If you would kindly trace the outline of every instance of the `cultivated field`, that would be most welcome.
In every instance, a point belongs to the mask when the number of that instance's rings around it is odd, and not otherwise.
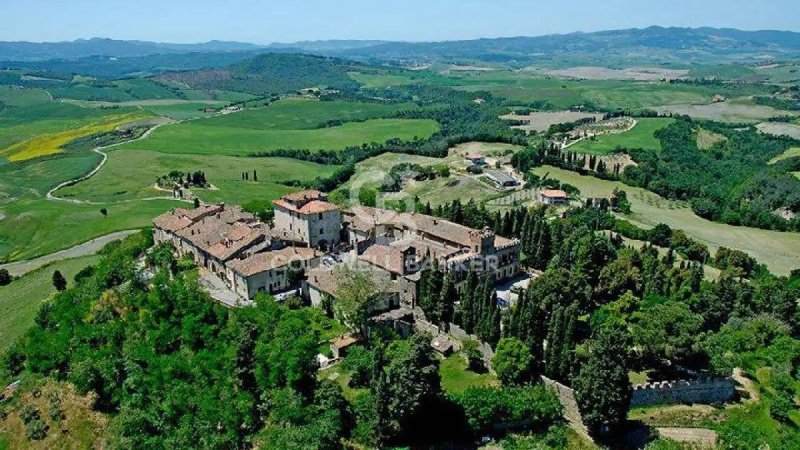
[[[172,193],[156,189],[154,185],[157,178],[166,175],[173,170],[184,171],[203,171],[214,189],[192,189],[193,193],[205,201],[223,201],[231,203],[242,204],[254,199],[271,200],[297,189],[280,184],[289,180],[310,181],[319,176],[324,177],[334,172],[338,167],[285,158],[248,158],[207,155],[203,156],[167,154],[158,152],[129,149],[110,152],[108,161],[99,172],[89,179],[57,191],[59,197],[95,202],[111,202],[160,196],[168,196]],[[242,181],[242,172],[249,172],[250,181]],[[259,181],[251,181],[255,169]]]
[[[635,224],[646,227],[651,227],[659,223],[664,223],[675,229],[682,229],[688,234],[707,245],[712,253],[720,246],[742,250],[768,266],[771,271],[780,275],[787,275],[792,270],[800,267],[800,233],[788,233],[745,227],[739,227],[712,222],[696,216],[689,207],[679,202],[670,201],[646,190],[628,186],[620,182],[608,181],[589,176],[582,176],[576,173],[548,166],[532,169],[535,173],[541,176],[549,172],[549,178],[554,178],[573,185],[579,188],[582,196],[594,196],[607,195],[616,188],[626,191],[631,202],[633,214],[624,217]]]
[[[122,115],[112,115],[97,119],[79,127],[54,133],[41,134],[24,141],[0,150],[0,156],[11,162],[21,161],[54,154],[62,152],[62,146],[74,140],[99,133],[111,131],[124,125],[151,118],[150,114],[143,112],[136,112]]]
[[[787,115],[795,115],[793,113],[776,109],[768,106],[735,102],[717,102],[713,103],[691,104],[676,104],[657,107],[655,109],[662,113],[668,113],[684,115],[688,115],[694,118],[710,119],[711,120],[733,122],[751,122],[763,120],[771,117]]]
[[[407,140],[429,136],[439,129],[438,123],[431,120],[401,119],[379,119],[363,120],[370,117],[377,117],[408,106],[333,102],[301,101],[292,100],[277,103],[264,108],[255,109],[233,114],[191,121],[163,127],[156,131],[147,139],[119,147],[152,150],[168,153],[244,156],[249,153],[279,149],[337,150],[366,143],[384,142],[392,138]],[[361,120],[336,126],[320,127],[329,120]]]
[[[500,117],[507,120],[523,121],[527,124],[512,127],[528,131],[544,132],[548,130],[551,125],[563,123],[573,122],[581,119],[593,117],[598,121],[603,118],[603,114],[595,113],[587,113],[571,111],[559,111],[555,112],[532,112],[526,115],[516,114],[508,114]]]
[[[594,140],[588,139],[584,139],[570,146],[568,150],[580,153],[601,154],[606,154],[614,151],[618,148],[628,149],[633,148],[641,148],[659,150],[661,149],[661,142],[653,135],[656,131],[667,126],[673,122],[673,119],[665,118],[637,118],[635,127],[628,132],[609,134],[604,134],[596,136]]]
[[[546,72],[547,74],[560,77],[593,80],[623,80],[646,81],[656,81],[664,79],[674,79],[686,76],[690,70],[680,69],[651,68],[645,67],[636,67],[621,69],[613,69],[604,67],[584,66],[564,69],[550,70]]]
[[[69,285],[72,285],[75,274],[83,268],[99,261],[100,257],[94,255],[59,261],[36,270],[17,279],[7,286],[0,286],[0,310],[4,312],[0,316],[0,352],[4,351],[26,331],[32,324],[37,311],[41,303],[56,291],[52,283],[52,275],[55,270],[59,270],[68,281]]]
[[[800,139],[800,125],[780,122],[764,122],[757,125],[758,130],[764,133],[779,136],[787,136],[796,139]]]
[[[529,71],[500,71],[454,75],[449,76],[453,83],[459,89],[470,91],[478,91],[485,90],[513,101],[529,103],[547,101],[552,108],[567,109],[575,105],[590,103],[599,107],[633,109],[653,108],[666,105],[688,105],[708,103],[718,94],[729,98],[750,95],[766,95],[767,91],[760,85],[709,86],[653,81],[587,80],[558,79]]]

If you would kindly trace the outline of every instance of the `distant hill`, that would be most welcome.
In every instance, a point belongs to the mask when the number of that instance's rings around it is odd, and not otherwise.
[[[157,42],[117,40],[105,38],[94,38],[63,42],[39,43],[22,41],[16,42],[0,41],[0,61],[39,61],[53,59],[75,59],[95,56],[118,57],[135,57],[159,54],[200,52],[220,52],[257,50],[259,46],[246,43],[219,41],[210,41],[205,43],[189,44],[155,43]]]
[[[197,44],[176,44],[139,41],[124,41],[100,38],[56,43],[0,42],[0,67],[32,68],[60,72],[93,74],[107,77],[190,69],[219,68],[250,58],[259,53],[308,53],[356,60],[373,64],[404,64],[426,62],[465,63],[499,63],[513,66],[536,65],[558,67],[582,65],[629,66],[642,64],[667,65],[705,64],[800,59],[800,33],[787,31],[745,31],[733,29],[699,28],[666,28],[653,26],[648,28],[524,37],[514,37],[436,42],[391,42],[376,40],[329,40],[271,44],[267,46],[236,42],[214,41]]]
[[[748,62],[773,59],[800,59],[800,33],[785,31],[745,31],[733,29],[698,28],[666,28],[654,26],[642,29],[613,30],[589,33],[576,33],[530,37],[517,37],[437,42],[403,43],[392,42],[342,50],[328,53],[364,60],[379,60],[476,61],[525,64],[542,63],[551,65],[652,63],[661,64],[690,63]]]
[[[301,50],[307,52],[335,52],[362,49],[390,43],[390,41],[372,40],[319,40],[315,41],[302,41],[291,43],[273,43],[266,47],[273,49],[277,48],[281,49],[292,49]]]
[[[347,72],[360,66],[360,64],[341,59],[313,55],[280,53],[265,53],[226,67],[186,71],[167,72],[157,76],[157,80],[178,82],[196,89],[216,89],[257,94],[270,93],[284,93],[312,87],[319,87],[346,90],[358,89],[359,84],[350,78]]]

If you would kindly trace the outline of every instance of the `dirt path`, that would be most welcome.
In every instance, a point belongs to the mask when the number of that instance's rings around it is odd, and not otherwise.
[[[744,400],[746,402],[758,402],[760,398],[759,392],[754,382],[745,375],[741,368],[735,368],[732,377],[741,387],[748,394],[749,398]]]
[[[12,276],[20,276],[37,269],[49,263],[61,260],[90,255],[98,252],[104,246],[108,243],[125,237],[138,232],[140,230],[125,230],[108,234],[57,252],[31,259],[18,261],[0,265],[0,268],[6,268]]]
[[[79,204],[91,204],[92,202],[75,199],[69,199],[56,196],[54,193],[61,188],[75,184],[88,179],[94,175],[104,166],[108,159],[108,155],[102,151],[122,144],[134,142],[145,139],[154,131],[162,126],[173,122],[168,121],[157,124],[149,129],[138,138],[105,146],[92,149],[92,151],[102,156],[100,163],[88,173],[80,177],[62,182],[47,192],[46,197],[49,200],[53,200]],[[140,199],[143,200],[164,199],[168,197],[155,197],[147,199]]]
[[[696,445],[701,448],[715,448],[717,441],[717,433],[713,430],[701,428],[658,427],[657,431],[661,437],[675,441],[685,443],[690,443]]]

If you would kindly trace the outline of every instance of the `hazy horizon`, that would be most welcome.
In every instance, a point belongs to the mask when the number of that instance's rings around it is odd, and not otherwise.
[[[0,41],[62,42],[80,39],[104,38],[175,43],[197,43],[215,40],[245,42],[261,45],[322,40],[379,40],[418,42],[558,34],[647,27],[652,26],[733,28],[750,31],[763,30],[800,31],[800,9],[792,0],[775,0],[766,8],[762,3],[740,0],[695,2],[684,0],[653,4],[627,0],[610,0],[602,3],[570,0],[553,3],[538,3],[515,0],[499,0],[490,4],[474,0],[407,1],[400,4],[382,4],[360,0],[345,0],[335,4],[321,0],[309,0],[300,5],[296,2],[278,1],[267,3],[237,0],[223,4],[208,0],[177,0],[166,3],[150,0],[136,2],[77,0],[65,4],[54,0],[45,0],[34,3],[12,0],[0,18]]]

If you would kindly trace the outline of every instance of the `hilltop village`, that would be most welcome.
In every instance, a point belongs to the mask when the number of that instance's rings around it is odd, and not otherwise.
[[[374,315],[398,309],[391,317],[408,318],[416,311],[421,271],[427,264],[452,275],[458,292],[462,289],[469,272],[474,272],[482,279],[490,279],[497,283],[519,275],[520,240],[504,238],[487,229],[473,229],[442,219],[418,213],[399,213],[394,211],[361,206],[343,210],[328,201],[324,192],[308,190],[283,196],[274,202],[274,220],[272,224],[264,223],[238,207],[224,204],[204,205],[194,209],[174,209],[153,219],[155,243],[171,243],[180,257],[189,256],[210,276],[218,278],[246,304],[260,292],[272,294],[298,293],[307,304],[319,306],[326,297],[336,298],[338,291],[340,265],[367,272],[381,292],[377,297],[379,304],[369,309]]]

